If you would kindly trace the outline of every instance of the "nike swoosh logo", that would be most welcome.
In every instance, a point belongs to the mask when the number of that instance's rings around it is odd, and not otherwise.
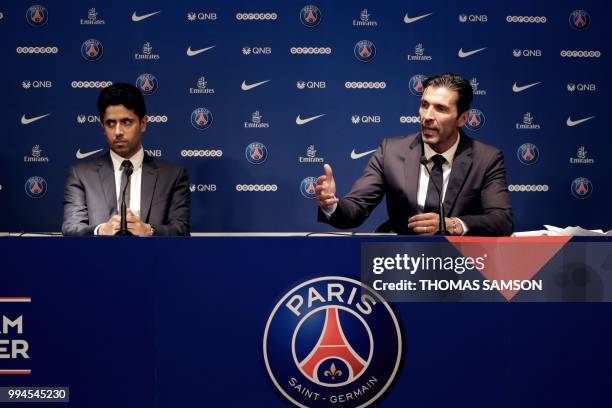
[[[270,81],[271,80],[266,80],[264,81],[263,81],[251,84],[247,84],[246,81],[243,81],[241,85],[241,89],[244,91],[247,91],[266,83]]]
[[[187,56],[192,57],[207,51],[215,47],[217,45],[213,45],[213,46],[208,47],[197,50],[192,50],[190,45],[186,52]]]
[[[50,115],[50,113],[47,114],[31,118],[26,118],[25,113],[21,118],[21,124],[23,125],[27,125],[46,117]]]
[[[351,153],[351,159],[356,160],[373,153],[377,150],[376,149],[369,151],[361,153],[356,153],[354,149],[353,149]]]
[[[301,119],[300,115],[297,116],[296,121],[295,121],[297,125],[303,125],[319,118],[323,116],[325,116],[325,114],[321,114],[319,115],[303,119]]]
[[[568,127],[572,127],[587,121],[592,119],[596,116],[591,116],[583,119],[577,120],[571,120],[571,114],[568,118],[566,123]]]
[[[484,47],[482,48],[470,51],[464,52],[461,47],[460,51],[459,49],[458,56],[461,58],[465,58],[477,53],[486,49],[488,47]]]
[[[513,92],[518,93],[537,85],[541,83],[542,82],[538,82],[522,86],[518,86],[516,82],[515,81],[512,88]]]
[[[147,14],[140,16],[137,15],[136,12],[133,12],[132,17],[132,21],[135,22],[139,22],[155,15],[160,13],[162,11],[159,11],[155,12]]]
[[[81,153],[79,148],[76,153],[76,158],[79,159],[83,159],[93,155],[103,150],[104,149],[100,149],[84,153]]]
[[[427,17],[433,14],[434,13],[431,13],[427,14],[416,17],[410,18],[407,13],[404,18],[404,22],[407,24],[410,24]]]

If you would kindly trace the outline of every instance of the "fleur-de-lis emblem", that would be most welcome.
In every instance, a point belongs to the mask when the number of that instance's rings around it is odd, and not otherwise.
[[[337,369],[334,363],[332,363],[330,369],[325,371],[324,374],[327,377],[331,377],[332,380],[335,380],[336,377],[339,377],[343,375],[342,371]]]

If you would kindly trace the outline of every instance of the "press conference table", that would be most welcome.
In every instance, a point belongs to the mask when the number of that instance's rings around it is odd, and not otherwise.
[[[28,303],[0,303],[2,315],[23,314],[24,333],[11,337],[29,341],[30,360],[0,360],[0,369],[31,369],[27,375],[0,375],[0,386],[70,386],[70,407],[136,406],[140,407],[247,406],[283,407],[291,405],[273,386],[262,359],[262,335],[271,310],[285,292],[300,282],[323,276],[341,276],[359,280],[361,244],[373,242],[447,242],[441,237],[339,236],[309,236],[305,233],[267,234],[204,234],[186,238],[23,237],[5,236],[0,238],[0,298],[30,298]],[[403,331],[403,363],[392,387],[377,405],[383,407],[438,407],[442,406],[473,407],[565,407],[610,405],[609,386],[612,381],[612,304],[608,302],[528,303],[515,302],[463,303],[416,302],[392,304]],[[609,245],[612,254],[612,240],[591,238],[576,241]]]

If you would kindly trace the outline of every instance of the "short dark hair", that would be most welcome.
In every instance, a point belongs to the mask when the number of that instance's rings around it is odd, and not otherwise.
[[[103,89],[98,97],[97,104],[101,122],[103,121],[105,112],[108,106],[121,105],[125,106],[128,110],[133,110],[141,121],[146,114],[146,109],[143,96],[140,90],[133,85],[125,83],[115,83]]]
[[[444,87],[458,92],[457,106],[458,116],[470,109],[470,106],[473,99],[473,88],[469,82],[457,74],[451,72],[433,76],[427,79],[424,84],[424,90],[430,87]]]

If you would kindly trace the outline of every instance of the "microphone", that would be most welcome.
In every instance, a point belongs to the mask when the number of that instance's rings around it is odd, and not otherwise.
[[[114,236],[134,236],[127,228],[127,224],[126,215],[127,208],[125,200],[125,194],[127,189],[130,184],[130,177],[133,172],[133,168],[130,161],[125,160],[130,164],[123,167],[123,171],[127,178],[126,184],[121,195],[122,199],[120,210],[121,219],[120,230]]]
[[[433,235],[443,235],[441,236],[447,235],[445,224],[445,216],[442,198],[442,193],[434,178],[433,178],[429,169],[427,166],[427,159],[424,155],[420,157],[420,162],[425,168],[429,176],[429,180],[433,183],[434,187],[439,195],[439,228],[438,232]]]

